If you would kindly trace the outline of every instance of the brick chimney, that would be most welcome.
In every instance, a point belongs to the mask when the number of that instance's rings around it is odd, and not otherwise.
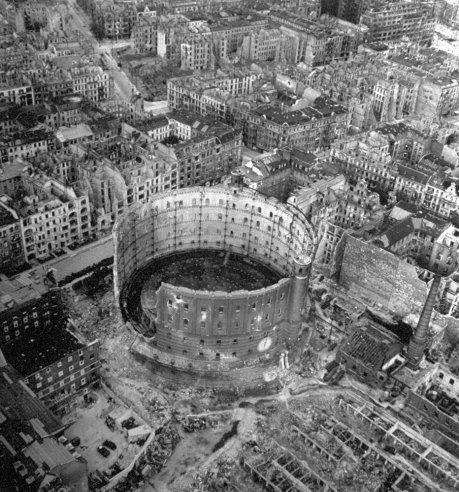
[[[408,346],[407,357],[407,366],[413,370],[417,370],[422,359],[427,343],[431,318],[436,299],[440,286],[442,278],[450,275],[456,271],[457,267],[457,253],[455,249],[442,243],[434,243],[432,251],[427,269],[435,275],[432,283],[417,326],[413,333]]]

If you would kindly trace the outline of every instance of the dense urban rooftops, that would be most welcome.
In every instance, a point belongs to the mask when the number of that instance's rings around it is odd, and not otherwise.
[[[262,106],[255,109],[255,113],[266,118],[266,119],[282,125],[283,124],[290,126],[303,124],[310,121],[327,117],[336,114],[343,114],[347,113],[346,108],[336,103],[326,103],[321,101],[321,102],[314,103],[313,107],[307,107],[299,110],[289,111],[284,111],[282,108],[269,106],[270,107]]]

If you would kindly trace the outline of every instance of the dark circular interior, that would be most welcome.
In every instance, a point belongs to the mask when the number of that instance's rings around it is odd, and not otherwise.
[[[141,317],[141,297],[143,289],[147,288],[153,295],[163,282],[173,285],[197,290],[220,291],[228,292],[240,290],[246,290],[251,291],[270,286],[282,279],[282,275],[268,266],[252,258],[235,253],[224,251],[197,250],[174,254],[155,259],[132,276],[123,293],[126,301],[127,316],[139,322]]]
[[[158,260],[148,266],[152,287],[156,290],[163,281],[175,286],[185,287],[195,290],[222,291],[227,292],[239,290],[254,290],[269,286],[280,280],[281,276],[270,268],[251,258],[228,252],[202,251],[203,250],[177,254]]]

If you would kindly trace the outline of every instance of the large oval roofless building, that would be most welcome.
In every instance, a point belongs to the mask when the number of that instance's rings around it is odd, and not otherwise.
[[[178,383],[212,386],[251,386],[273,379],[273,368],[285,354],[285,341],[296,340],[301,326],[301,312],[307,292],[310,271],[314,232],[303,214],[297,209],[238,186],[188,188],[158,195],[149,203],[132,207],[119,218],[114,229],[115,251],[114,271],[115,277],[115,292],[124,320],[129,320],[140,334],[133,348],[134,353],[162,375]]]

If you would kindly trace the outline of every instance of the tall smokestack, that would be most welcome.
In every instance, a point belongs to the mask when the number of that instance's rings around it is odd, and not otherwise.
[[[433,309],[440,286],[442,277],[447,277],[456,271],[457,265],[457,253],[456,249],[445,244],[436,242],[433,246],[429,261],[428,270],[434,274],[434,278],[425,303],[417,326],[409,342],[407,354],[407,366],[413,370],[417,370],[427,345],[430,323]]]
[[[441,282],[441,275],[436,274],[434,278],[431,286],[417,326],[410,340],[407,354],[408,366],[412,369],[417,369],[422,358],[426,347],[429,331],[430,322],[433,309]]]
[[[298,336],[301,329],[302,311],[305,304],[308,293],[309,278],[311,273],[312,263],[312,259],[306,254],[302,254],[293,259],[293,265],[294,269],[292,279],[292,292],[290,298],[289,314],[288,318],[289,324],[288,335],[291,340],[295,340]]]

